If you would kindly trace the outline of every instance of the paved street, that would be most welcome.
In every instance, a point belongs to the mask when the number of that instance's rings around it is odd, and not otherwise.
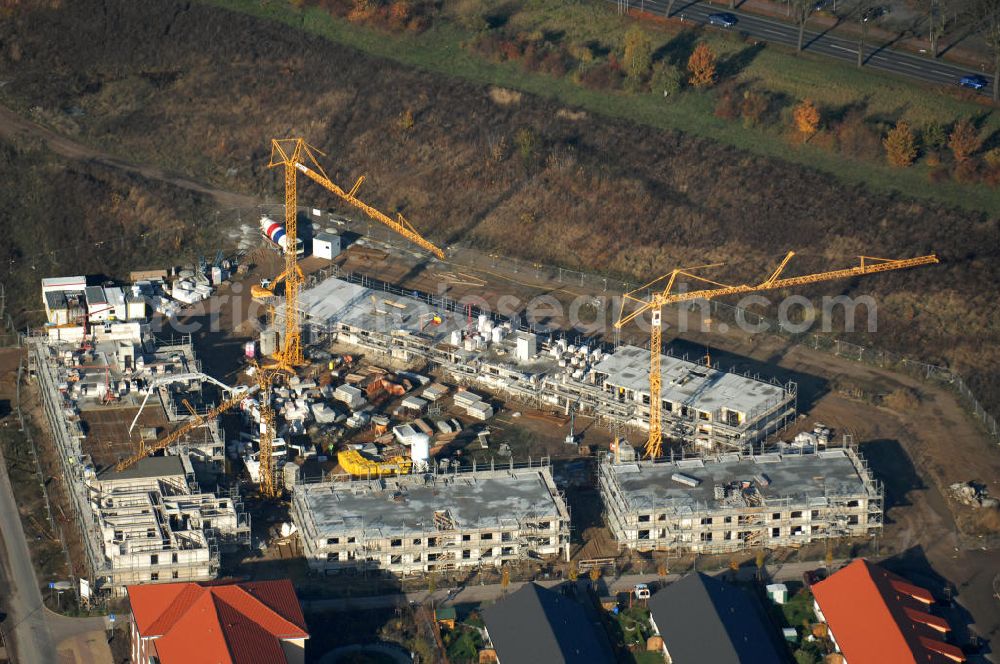
[[[912,54],[885,47],[882,41],[870,36],[865,47],[865,66],[918,80],[955,87],[964,74],[978,73],[990,82],[980,93],[987,96],[992,94],[992,84],[991,76],[967,67],[957,66],[941,60]],[[745,33],[766,41],[796,47],[799,29],[793,24],[737,10],[729,10],[721,4],[710,4],[702,0],[675,0],[671,9],[670,17],[698,24],[707,24],[709,13],[728,12],[737,16],[738,23],[727,30]],[[835,36],[832,32],[812,30],[807,22],[803,43],[804,50],[854,63],[857,59],[858,43],[856,39]],[[643,8],[650,13],[663,15],[668,5],[667,0],[631,0],[630,7],[634,9]]]
[[[17,662],[56,662],[56,648],[47,622],[41,594],[37,584],[30,553],[20,519],[16,502],[6,470],[6,463],[0,450],[0,537],[3,541],[3,576],[9,587],[6,603],[8,615],[2,626],[4,634],[8,636]]]

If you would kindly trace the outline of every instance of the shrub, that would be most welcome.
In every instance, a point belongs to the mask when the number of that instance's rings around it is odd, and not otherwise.
[[[527,128],[523,128],[518,130],[515,136],[515,145],[525,167],[529,166],[534,162],[538,145],[538,137],[533,131]]]
[[[667,97],[678,94],[682,89],[684,79],[684,75],[682,71],[666,62],[660,61],[653,67],[650,85],[651,91],[655,94]]]
[[[740,111],[745,126],[750,127],[758,126],[769,106],[768,98],[765,94],[752,90],[748,90],[744,92],[742,103],[741,102]]]
[[[714,83],[716,74],[716,56],[713,50],[705,43],[703,42],[698,44],[692,53],[688,61],[687,65],[690,72],[690,82],[692,86],[700,88],[709,87]]]
[[[948,181],[950,178],[950,174],[947,168],[939,167],[930,171],[928,175],[930,181],[936,184]]]
[[[900,121],[888,134],[883,141],[888,162],[895,167],[909,167],[916,158],[917,152],[915,138],[908,123]]]
[[[623,77],[620,71],[612,67],[611,63],[606,62],[587,67],[580,70],[577,77],[581,85],[588,88],[596,90],[616,90],[622,88]]]
[[[985,163],[992,168],[1000,168],[1000,147],[994,147],[985,153],[983,156]]]
[[[981,141],[975,128],[968,119],[964,119],[956,124],[952,130],[948,140],[948,145],[952,152],[956,162],[963,162],[969,159],[979,148]]]
[[[973,184],[982,181],[981,165],[978,159],[968,158],[957,162],[955,165],[953,176],[956,181],[966,184]]]
[[[395,27],[403,27],[409,23],[413,15],[413,8],[408,0],[398,0],[390,5],[390,22]]]
[[[540,64],[540,70],[545,73],[557,77],[563,77],[568,71],[567,57],[560,52],[554,51],[547,54],[542,60]]]
[[[944,149],[947,144],[947,135],[944,128],[940,123],[934,122],[930,122],[924,126],[921,132],[921,142],[928,150],[939,151]]]
[[[415,123],[413,114],[411,109],[407,108],[399,117],[398,121],[398,125],[401,130],[406,131],[411,130]]]
[[[803,137],[806,140],[818,131],[820,116],[817,109],[811,100],[806,99],[796,106],[793,113],[795,125],[797,130]]]
[[[838,126],[836,131],[838,147],[842,153],[853,158],[874,160],[878,158],[880,150],[880,140],[878,135],[875,131],[865,120],[861,112],[851,112]]]
[[[727,87],[719,92],[718,97],[714,111],[714,116],[724,119],[731,120],[735,119],[739,116],[740,108],[740,102],[732,87]]]

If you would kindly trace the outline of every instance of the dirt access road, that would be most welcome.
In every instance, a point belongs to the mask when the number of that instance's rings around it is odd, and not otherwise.
[[[48,149],[57,154],[70,159],[96,162],[107,167],[142,176],[148,179],[160,181],[213,198],[221,207],[234,208],[252,207],[262,202],[254,197],[214,188],[178,175],[169,173],[158,167],[127,162],[58,134],[49,129],[22,117],[5,106],[0,105],[0,137],[15,143],[19,141],[42,141]]]

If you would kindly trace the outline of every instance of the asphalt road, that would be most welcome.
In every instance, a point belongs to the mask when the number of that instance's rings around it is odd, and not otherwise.
[[[977,73],[989,82],[979,94],[991,96],[993,83],[990,76],[970,68],[950,64],[941,60],[894,50],[870,36],[864,50],[865,66],[930,83],[952,86],[956,86],[963,75]],[[720,3],[714,5],[698,0],[676,0],[671,10],[671,17],[698,24],[708,24],[708,16],[713,13],[728,12],[737,16],[738,23],[730,28],[713,27],[712,29],[742,32],[767,42],[777,43],[795,47],[798,39],[798,28],[792,24],[736,10],[730,10]],[[856,64],[859,43],[854,39],[837,36],[828,31],[818,32],[810,29],[807,23],[802,46],[806,51],[839,59]],[[663,15],[668,4],[666,0],[630,0],[630,8],[642,8],[651,13]]]
[[[2,453],[0,451],[0,537],[3,541],[3,574],[9,586],[9,593],[5,600],[8,615],[0,627],[13,643],[14,662],[57,662],[56,648],[52,638],[28,547]]]

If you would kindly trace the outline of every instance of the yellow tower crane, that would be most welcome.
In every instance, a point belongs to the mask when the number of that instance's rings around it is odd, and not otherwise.
[[[130,457],[120,460],[115,467],[117,471],[122,471],[134,465],[146,457],[169,446],[191,431],[223,413],[257,391],[258,387],[253,387],[248,390],[235,390],[220,404],[202,415],[195,415],[177,429],[147,446],[141,442],[138,451]],[[190,405],[185,402],[190,410]]]
[[[865,275],[938,263],[939,259],[934,254],[908,259],[889,259],[861,256],[859,266],[795,277],[779,278],[795,253],[789,252],[769,277],[759,284],[728,285],[707,279],[692,273],[691,270],[716,266],[710,265],[674,270],[624,295],[616,328],[620,329],[646,312],[651,311],[649,435],[645,449],[645,458],[657,459],[662,453],[662,409],[661,388],[662,308],[669,304],[703,299],[708,300],[728,295],[743,294]],[[705,284],[705,288],[683,292],[671,292],[679,278],[686,278]],[[639,308],[625,315],[626,303],[637,303]],[[657,290],[646,300],[638,294],[652,289]],[[666,285],[660,290],[659,284],[665,281]]]
[[[255,364],[256,369],[255,378],[257,383],[256,388],[260,395],[260,405],[261,429],[259,433],[259,454],[260,494],[266,498],[277,498],[278,488],[275,481],[273,451],[272,444],[276,434],[276,428],[274,412],[271,403],[271,385],[276,373],[260,367]]]
[[[301,138],[272,139],[272,149],[268,167],[284,167],[285,187],[285,229],[287,240],[284,272],[273,280],[272,285],[285,281],[285,332],[281,349],[274,355],[275,366],[291,373],[304,362],[301,340],[300,315],[298,304],[299,292],[304,279],[295,250],[298,241],[297,228],[297,173],[301,172],[347,203],[361,210],[372,219],[378,221],[441,259],[445,257],[444,252],[419,234],[416,230],[401,214],[394,220],[355,196],[365,178],[361,176],[350,191],[344,191],[327,177],[315,155],[325,154],[309,145]],[[265,297],[273,293],[270,289],[255,287],[253,291],[255,297]]]

